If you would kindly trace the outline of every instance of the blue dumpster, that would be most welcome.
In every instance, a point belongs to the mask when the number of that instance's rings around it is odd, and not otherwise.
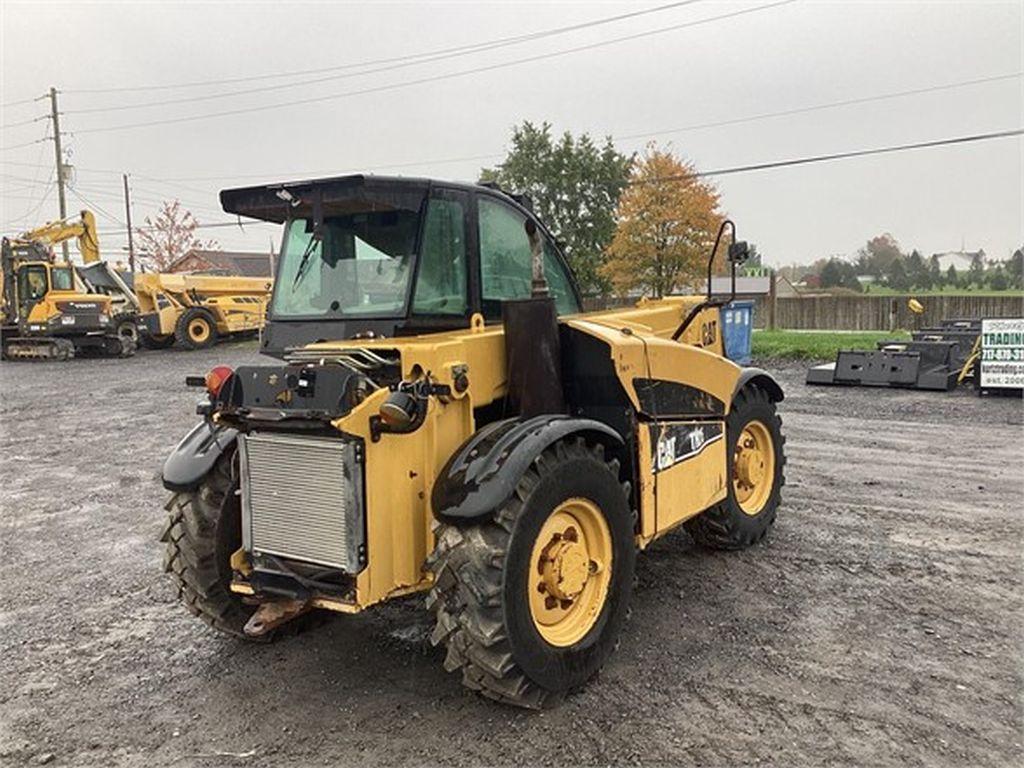
[[[743,301],[734,301],[721,309],[723,339],[726,357],[739,364],[749,364],[751,359],[754,301],[745,300]]]

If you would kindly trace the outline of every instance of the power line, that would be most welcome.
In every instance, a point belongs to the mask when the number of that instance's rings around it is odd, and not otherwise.
[[[29,119],[11,123],[8,123],[0,125],[0,129],[7,129],[33,124],[40,121],[49,119],[50,115],[41,115],[36,117]]]
[[[412,61],[423,64],[422,59],[435,60],[442,56],[463,55],[594,27],[697,3],[704,0],[683,0],[651,8],[602,18],[586,22],[465,45],[445,48],[394,57],[382,58],[320,68],[214,80],[196,81],[185,83],[74,90],[66,92],[88,94],[176,89],[248,82],[342,71],[358,68]]]
[[[696,177],[720,176],[845,159],[920,149],[963,144],[1024,135],[1024,128],[994,132],[861,150],[857,150],[722,168],[708,171],[700,171],[693,174],[670,176],[632,181],[631,185],[679,181],[686,181]],[[243,228],[253,224],[273,225],[273,223],[259,220],[241,221],[241,219],[235,222],[219,222],[197,226],[198,229],[229,227]],[[106,232],[108,235],[126,234],[126,230]],[[152,227],[136,227],[135,230],[148,230]]]
[[[738,118],[693,124],[681,127],[642,133],[615,135],[614,140],[624,140],[648,137],[680,132],[739,124],[759,120],[806,113],[845,106],[849,106],[941,91],[988,83],[1021,78],[1024,74],[1024,70],[1013,73],[974,79],[939,85],[837,101],[790,109],[756,114]]]
[[[120,226],[126,226],[125,222],[123,222],[115,217],[102,207],[86,198],[86,197],[73,188],[69,187],[69,191],[85,204],[91,208],[96,210],[101,214],[114,223]]]
[[[876,148],[835,153],[730,167],[708,171],[700,171],[693,174],[670,176],[632,181],[631,185],[649,184],[676,181],[686,181],[696,177],[719,176],[824,162],[836,160],[921,149],[977,142],[1024,135],[1024,128],[995,132]]]
[[[246,221],[222,222],[218,222],[207,224],[198,224],[194,229],[202,229],[232,227],[244,230],[245,227],[255,225],[280,226],[273,222],[258,220],[244,220]],[[128,230],[122,229],[120,230],[113,230],[102,233],[107,236],[126,235]],[[136,231],[150,231],[156,228],[151,226],[137,226],[132,228]]]
[[[6,108],[21,105],[34,103],[44,99],[48,96],[45,95],[36,97],[7,102],[0,104],[0,107]]]
[[[11,150],[30,146],[42,143],[49,140],[45,138],[13,145],[8,145],[0,146],[0,151],[7,151]]]
[[[203,114],[110,126],[81,129],[73,133],[85,134],[182,123],[250,113],[303,105],[415,86],[502,69],[517,65],[550,59],[584,51],[706,24],[788,5],[799,0],[777,0],[771,3],[715,16],[561,50],[468,69],[358,90],[312,97],[273,104],[214,112]]]
[[[1011,73],[918,88],[854,98],[790,109],[764,113],[649,132],[613,135],[613,140],[620,141],[729,125],[735,125],[767,119],[898,98],[960,88],[970,86],[1019,78],[1024,76],[1024,72]],[[249,174],[227,174],[212,176],[171,177],[159,181],[170,186],[169,182],[190,181],[218,181],[229,179],[265,178],[271,175],[278,177],[283,176],[334,175],[371,169],[384,170],[491,160],[504,156],[501,152],[495,153],[439,159],[432,159],[409,162],[384,164],[369,164],[360,168],[348,168],[332,172],[314,171],[289,172],[276,174],[259,173]],[[207,191],[181,186],[204,195]],[[156,181],[156,177],[140,177]]]

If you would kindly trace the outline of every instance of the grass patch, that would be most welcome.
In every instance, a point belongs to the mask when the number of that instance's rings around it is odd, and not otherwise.
[[[834,360],[837,352],[846,349],[875,349],[877,341],[892,339],[910,339],[910,334],[905,331],[888,332],[876,331],[845,332],[839,331],[777,331],[755,330],[752,339],[752,353],[755,358],[786,359]]]

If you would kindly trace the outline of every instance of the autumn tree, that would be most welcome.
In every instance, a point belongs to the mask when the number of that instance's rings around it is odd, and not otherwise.
[[[685,286],[697,287],[704,273],[707,258],[722,218],[718,209],[719,195],[714,186],[698,177],[692,165],[677,158],[670,152],[649,145],[643,155],[635,162],[629,186],[622,194],[616,211],[617,227],[607,252],[608,260],[600,271],[620,293],[638,291],[660,298]]]
[[[140,248],[159,271],[165,270],[178,259],[195,249],[220,250],[219,244],[212,240],[202,241],[195,233],[200,224],[190,211],[183,208],[178,200],[163,202],[159,213],[154,217],[146,217],[143,225],[136,232]]]
[[[513,129],[510,151],[504,162],[494,168],[481,170],[480,181],[494,183],[513,192],[526,194],[531,198],[534,209],[560,242],[584,294],[608,293],[609,283],[599,272],[604,252],[615,229],[614,210],[628,179],[632,158],[618,152],[609,137],[597,143],[587,133],[576,137],[567,132],[556,138],[547,122],[537,126],[527,121]]]
[[[880,278],[885,276],[894,262],[902,259],[902,254],[898,243],[890,233],[884,233],[869,240],[864,247],[860,249],[858,253],[857,268],[860,273]]]

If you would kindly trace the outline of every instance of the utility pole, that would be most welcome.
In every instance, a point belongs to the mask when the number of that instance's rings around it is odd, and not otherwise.
[[[63,222],[67,217],[65,190],[64,165],[62,154],[61,134],[59,122],[59,114],[56,88],[51,87],[49,93],[51,105],[55,150],[56,176],[58,189],[59,209],[60,217]],[[69,246],[67,240],[61,243],[63,257],[65,261],[69,261]]]
[[[131,214],[130,195],[127,174],[123,174],[124,196],[127,228],[128,240],[129,262],[129,272],[134,275],[135,271],[135,255],[133,243],[133,236]]]

